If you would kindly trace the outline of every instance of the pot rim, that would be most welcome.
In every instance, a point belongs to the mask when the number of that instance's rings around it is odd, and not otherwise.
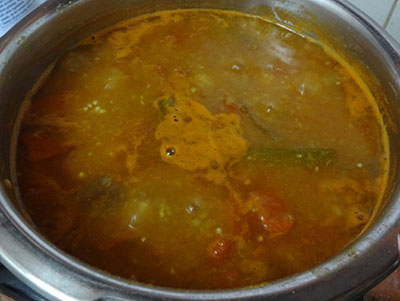
[[[323,283],[343,272],[356,257],[359,263],[365,258],[369,258],[370,252],[378,252],[371,247],[378,243],[384,237],[396,237],[396,241],[391,241],[389,245],[384,247],[391,252],[395,252],[388,262],[388,266],[375,277],[380,280],[396,267],[399,263],[397,235],[400,229],[400,197],[392,197],[391,201],[378,218],[364,234],[341,252],[324,262],[304,272],[252,287],[218,290],[193,290],[173,289],[148,285],[123,279],[92,267],[59,249],[34,229],[27,222],[6,199],[5,187],[0,187],[0,228],[8,232],[14,232],[19,238],[29,242],[30,247],[40,251],[45,256],[49,256],[61,265],[67,267],[69,273],[76,274],[91,280],[99,282],[107,287],[117,288],[135,295],[139,294],[151,298],[186,299],[186,300],[256,298],[279,294],[284,291],[288,295],[295,294],[300,290],[304,290],[304,283],[323,287]],[[368,30],[381,47],[388,60],[400,66],[400,47],[391,36],[370,18],[353,6],[346,0],[314,0],[312,1],[334,6],[358,22],[363,27]],[[0,53],[7,50],[7,46],[25,33],[29,31],[33,23],[44,17],[49,18],[56,16],[60,1],[50,0],[37,8],[15,26],[3,38],[3,45],[0,45]],[[3,263],[20,277],[32,285],[43,289],[43,284],[36,283],[27,270],[22,273],[12,263],[17,259],[2,251],[3,246],[0,246],[0,258]],[[74,1],[64,1],[68,4],[62,9],[68,9],[91,0],[78,0]],[[400,70],[397,70],[397,83],[400,87]],[[370,287],[375,284],[377,280],[365,284],[365,287]],[[2,222],[1,210],[6,218]],[[16,238],[15,243],[22,245]],[[356,289],[352,293],[359,293]],[[23,260],[19,259],[20,264]]]

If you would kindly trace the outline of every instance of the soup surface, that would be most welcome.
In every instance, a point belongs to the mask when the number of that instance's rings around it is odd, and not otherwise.
[[[27,101],[18,135],[17,168],[19,191],[29,214],[40,232],[63,250],[98,268],[135,281],[176,288],[205,289],[228,288],[259,284],[303,271],[333,256],[358,236],[373,217],[385,186],[387,153],[386,136],[377,107],[366,88],[349,68],[321,45],[258,17],[232,12],[213,10],[181,10],[154,14],[133,19],[106,32],[95,35],[62,57],[34,96]]]

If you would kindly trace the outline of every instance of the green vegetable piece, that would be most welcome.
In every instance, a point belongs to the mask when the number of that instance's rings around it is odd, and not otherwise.
[[[308,149],[253,149],[249,151],[249,160],[260,160],[271,163],[285,163],[303,165],[308,167],[317,166],[323,167],[324,166],[328,166],[335,159],[336,153],[333,149],[328,149],[310,148]]]
[[[161,117],[161,119],[164,119],[166,115],[167,115],[169,111],[168,107],[174,107],[176,104],[175,98],[173,96],[165,99],[160,99],[157,101],[157,105],[159,109]]]

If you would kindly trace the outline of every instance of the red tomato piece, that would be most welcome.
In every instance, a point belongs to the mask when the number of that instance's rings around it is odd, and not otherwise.
[[[287,233],[294,223],[294,219],[283,200],[276,196],[268,193],[256,192],[252,192],[250,195],[250,201],[253,205],[252,211],[257,217],[257,222],[261,225],[263,229],[269,232],[274,235],[281,235]]]
[[[185,28],[177,28],[172,34],[173,40],[175,44],[175,45],[179,46],[183,46],[186,41],[188,37],[186,36],[188,36],[186,31]]]
[[[231,100],[224,100],[224,105],[228,110],[229,112],[233,113],[237,111],[237,107],[236,103],[235,103]]]
[[[217,261],[222,261],[228,258],[230,255],[232,251],[233,247],[233,242],[225,239],[220,238],[214,239],[208,247],[208,254],[209,258],[210,258]]]
[[[63,153],[64,151],[63,147],[59,144],[57,140],[49,134],[43,131],[37,131],[33,132],[29,132],[23,136],[23,140],[27,151],[27,156],[28,160],[33,161],[40,161],[46,159],[48,159]]]

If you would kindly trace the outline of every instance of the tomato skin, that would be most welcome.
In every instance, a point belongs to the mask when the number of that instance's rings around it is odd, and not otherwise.
[[[61,154],[64,152],[64,149],[53,136],[48,133],[44,131],[35,131],[33,132],[29,132],[25,134],[22,138],[27,151],[26,157],[31,161],[35,162],[51,158]]]
[[[229,240],[221,238],[216,238],[209,244],[207,252],[208,252],[208,257],[216,262],[224,261],[225,260],[230,257],[231,254],[233,249],[233,242]]]
[[[224,102],[224,105],[230,113],[235,113],[237,110],[237,105],[234,103]]]
[[[268,232],[272,236],[282,235],[288,232],[294,224],[294,219],[283,200],[274,194],[263,192],[250,192],[249,202],[251,205],[251,210],[248,214],[248,221],[250,230],[256,232],[260,232],[261,229]]]
[[[189,37],[185,28],[179,28],[172,32],[171,37],[173,42],[176,46],[180,47],[184,46],[184,45]]]

